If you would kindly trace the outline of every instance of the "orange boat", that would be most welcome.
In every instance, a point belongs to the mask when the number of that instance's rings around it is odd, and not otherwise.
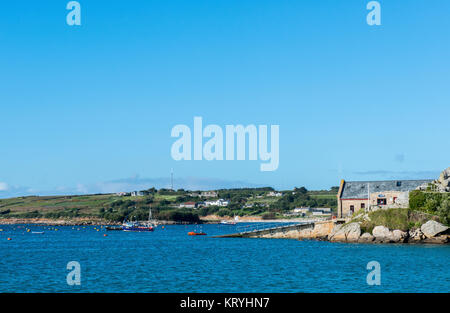
[[[206,233],[202,232],[199,233],[191,231],[192,232],[188,232],[188,235],[193,236],[202,235],[206,235]]]

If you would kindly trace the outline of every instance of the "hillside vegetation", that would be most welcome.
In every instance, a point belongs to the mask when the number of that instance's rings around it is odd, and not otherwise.
[[[137,196],[108,194],[53,196],[31,196],[6,199],[0,199],[0,218],[44,218],[55,219],[60,218],[93,217],[113,221],[122,221],[126,219],[135,219],[144,220],[148,218],[149,209],[152,209],[153,216],[158,219],[192,222],[198,222],[200,217],[214,214],[220,216],[269,216],[275,218],[279,217],[282,213],[299,206],[322,207],[336,208],[336,196],[337,190],[333,189],[326,191],[309,191],[303,187],[288,191],[283,191],[283,196],[279,197],[269,196],[269,193],[275,190],[271,187],[259,188],[225,189],[217,191],[218,197],[231,201],[227,207],[218,207],[212,206],[195,209],[179,208],[179,204],[185,202],[199,202],[212,199],[192,196],[192,192],[181,189],[176,191],[165,189],[157,190],[153,188],[144,191],[144,196]]]

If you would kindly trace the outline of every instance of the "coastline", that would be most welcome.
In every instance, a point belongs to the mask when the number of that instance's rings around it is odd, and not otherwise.
[[[57,226],[61,226],[68,225],[66,226],[87,225],[120,225],[123,223],[119,222],[109,221],[101,218],[89,217],[61,218],[56,219],[46,218],[0,218],[0,225],[29,224],[43,224]],[[259,217],[245,216],[239,218],[239,223],[291,223],[318,221],[320,219],[306,219],[302,218],[288,219],[272,219],[266,220]],[[200,218],[201,223],[206,224],[217,224],[223,221],[233,222],[235,219],[221,217],[214,215],[210,215]],[[189,224],[191,223],[184,222],[165,220],[159,220],[158,223],[163,225],[178,224]]]
[[[233,233],[226,235],[216,236],[223,238],[255,238],[278,239],[310,240],[346,243],[369,243],[376,244],[380,243],[425,244],[450,244],[450,228],[431,220],[424,224],[422,227],[404,231],[396,229],[392,230],[382,225],[376,226],[371,233],[363,232],[359,223],[346,220],[290,219],[266,220],[250,217],[244,217],[239,219],[239,223],[296,223],[303,222],[304,227],[296,228],[292,224],[274,228],[267,229],[263,229],[259,231],[247,233]],[[37,218],[16,218],[0,219],[0,225],[14,225],[27,224],[57,226],[75,226],[86,225],[95,226],[120,225],[123,223],[107,221],[99,218],[92,218],[84,217],[82,218],[59,219]],[[202,224],[218,224],[225,219],[213,218],[212,220],[210,215],[208,219],[202,219]],[[193,223],[169,221],[157,221],[161,225],[184,225]],[[226,219],[226,221],[234,221],[231,219]]]

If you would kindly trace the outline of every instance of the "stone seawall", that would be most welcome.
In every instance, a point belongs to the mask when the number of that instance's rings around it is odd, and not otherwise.
[[[285,239],[293,239],[302,240],[306,239],[319,240],[325,240],[333,242],[364,243],[422,243],[445,244],[450,242],[450,228],[435,221],[429,221],[421,226],[421,228],[409,230],[410,231],[390,230],[384,226],[376,226],[371,233],[362,233],[360,224],[356,222],[346,224],[344,220],[331,220],[305,224],[300,224],[280,227],[250,232],[218,236],[224,238],[262,238]]]
[[[218,236],[224,238],[262,238],[285,239],[327,239],[327,237],[332,231],[337,221],[321,221],[312,223],[291,225],[266,229],[250,232],[237,233],[233,234]]]

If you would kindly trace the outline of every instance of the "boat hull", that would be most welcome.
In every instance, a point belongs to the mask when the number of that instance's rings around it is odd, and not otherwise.
[[[152,227],[147,227],[131,226],[132,227],[127,226],[123,226],[122,229],[123,231],[134,232],[150,232],[154,231],[154,228]]]

